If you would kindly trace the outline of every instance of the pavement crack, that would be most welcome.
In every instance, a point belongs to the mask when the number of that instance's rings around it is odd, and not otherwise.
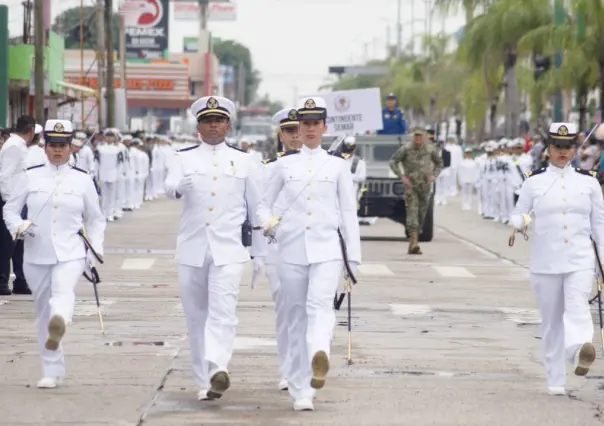
[[[154,395],[143,411],[136,426],[142,426],[146,420],[147,416],[155,405],[164,388],[167,381],[171,374],[176,370],[175,366],[178,358],[180,354],[180,347],[174,356],[170,365],[166,372],[162,378],[158,387],[157,387]]]

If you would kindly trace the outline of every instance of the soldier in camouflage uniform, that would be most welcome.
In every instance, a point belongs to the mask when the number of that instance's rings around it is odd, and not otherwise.
[[[413,142],[409,145],[400,147],[391,159],[389,164],[390,168],[401,180],[405,188],[406,227],[410,237],[408,254],[422,254],[418,242],[419,233],[422,228],[430,201],[432,184],[443,168],[443,162],[441,157],[433,146],[426,143],[424,131],[420,129],[415,129]]]

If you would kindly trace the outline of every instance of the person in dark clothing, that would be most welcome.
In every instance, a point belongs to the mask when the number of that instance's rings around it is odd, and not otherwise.
[[[407,133],[407,125],[403,113],[398,106],[398,100],[395,94],[391,93],[386,97],[386,105],[382,112],[383,125],[383,129],[377,132],[377,134],[384,135],[403,135]]]

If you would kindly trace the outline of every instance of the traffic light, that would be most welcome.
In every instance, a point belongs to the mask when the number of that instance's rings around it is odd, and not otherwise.
[[[534,79],[537,80],[541,78],[551,67],[551,58],[544,56],[539,53],[533,53],[534,71]]]

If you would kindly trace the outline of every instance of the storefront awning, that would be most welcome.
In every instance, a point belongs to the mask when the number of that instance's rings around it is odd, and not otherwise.
[[[77,92],[77,95],[82,95],[95,96],[97,95],[97,91],[93,89],[88,87],[62,81],[58,81],[56,84],[61,87],[68,91]],[[69,96],[69,93],[64,93],[68,96]]]

